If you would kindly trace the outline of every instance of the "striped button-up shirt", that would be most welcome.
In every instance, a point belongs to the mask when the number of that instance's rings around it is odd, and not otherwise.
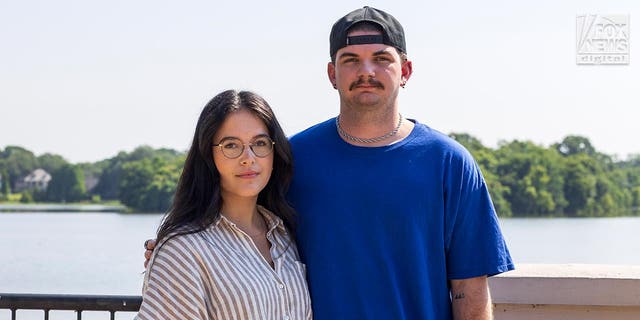
[[[270,250],[274,264],[273,269],[260,253],[249,236],[242,231],[232,222],[223,216],[215,223],[201,232],[176,236],[159,245],[152,255],[145,277],[143,292],[143,301],[136,319],[225,319],[280,319],[287,320],[312,318],[311,304],[305,277],[305,267],[299,260],[296,246],[291,240],[281,220],[266,209],[259,207],[259,212],[264,216],[268,226],[267,238],[271,244]]]

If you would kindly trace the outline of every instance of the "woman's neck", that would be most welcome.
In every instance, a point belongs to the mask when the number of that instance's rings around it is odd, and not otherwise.
[[[227,199],[223,198],[223,202],[221,214],[234,223],[242,230],[248,233],[256,233],[252,231],[265,229],[265,222],[257,208],[257,198],[243,198]]]

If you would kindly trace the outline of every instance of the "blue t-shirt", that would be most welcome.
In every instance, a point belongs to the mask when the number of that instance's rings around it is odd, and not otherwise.
[[[417,122],[410,135],[398,143],[381,147],[360,147],[345,143],[336,132],[335,119],[330,119],[293,136],[291,140],[295,162],[294,177],[288,197],[299,214],[298,246],[307,271],[315,319],[451,319],[451,306],[448,280],[498,274],[515,268],[501,233],[495,211],[480,170],[470,154],[459,144],[445,135]]]

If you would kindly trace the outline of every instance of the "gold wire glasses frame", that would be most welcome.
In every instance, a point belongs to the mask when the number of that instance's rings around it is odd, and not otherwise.
[[[267,136],[261,136],[254,138],[249,144],[244,144],[239,138],[225,138],[217,144],[212,145],[212,147],[219,147],[225,157],[232,159],[240,157],[244,151],[246,145],[248,145],[253,154],[258,157],[265,157],[272,153],[275,143],[272,139]]]

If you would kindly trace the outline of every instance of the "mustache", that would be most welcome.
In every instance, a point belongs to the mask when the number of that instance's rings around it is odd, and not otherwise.
[[[366,85],[379,88],[384,89],[384,86],[378,81],[374,78],[369,77],[366,81],[364,78],[360,78],[349,86],[350,91],[354,89],[355,87],[366,84]]]

